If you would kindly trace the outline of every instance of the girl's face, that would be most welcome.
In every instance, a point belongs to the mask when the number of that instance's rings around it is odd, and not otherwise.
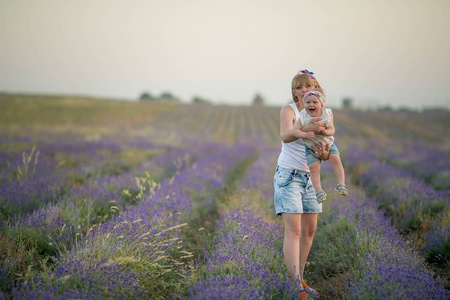
[[[312,96],[308,96],[305,100],[305,109],[308,114],[313,117],[320,117],[322,113],[322,105],[318,98],[316,96],[310,95]]]
[[[295,96],[297,96],[298,101],[302,101],[305,93],[315,88],[315,85],[313,85],[307,82],[303,83],[301,83],[297,84],[294,88],[294,92]]]

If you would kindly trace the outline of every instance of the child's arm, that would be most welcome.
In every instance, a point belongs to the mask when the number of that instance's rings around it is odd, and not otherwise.
[[[300,119],[298,119],[294,124],[292,129],[291,131],[293,135],[297,138],[301,138],[314,140],[315,136],[314,132],[311,131],[307,132],[302,131],[303,126]]]
[[[326,129],[322,129],[318,132],[320,132],[320,134],[327,136],[333,136],[335,133],[335,129],[333,119],[333,115],[331,111],[330,112],[331,119],[329,124]]]

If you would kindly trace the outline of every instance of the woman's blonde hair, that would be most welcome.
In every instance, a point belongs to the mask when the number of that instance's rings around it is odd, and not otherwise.
[[[292,80],[291,89],[293,99],[295,102],[296,97],[294,91],[296,86],[301,85],[309,84],[314,86],[316,88],[321,88],[320,84],[314,76],[313,78],[310,74],[304,73],[303,74],[301,70]]]

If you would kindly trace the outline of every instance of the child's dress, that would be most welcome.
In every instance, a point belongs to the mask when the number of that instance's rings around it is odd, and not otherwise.
[[[314,136],[316,136],[314,140],[308,139],[303,139],[304,143],[310,148],[315,146],[315,142],[325,144],[330,144],[330,146],[332,146],[334,142],[334,137],[332,136],[326,136],[317,134]],[[306,126],[307,125],[313,120],[317,118],[318,117],[312,117],[307,113],[305,109],[300,110],[299,118],[298,118],[301,122],[302,126]],[[331,121],[332,111],[331,109],[327,108],[322,110],[324,111],[323,112],[321,116],[319,116],[323,119],[317,123],[322,123],[326,125],[328,127]]]

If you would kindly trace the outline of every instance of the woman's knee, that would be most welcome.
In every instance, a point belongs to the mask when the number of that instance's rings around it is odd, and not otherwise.
[[[301,233],[301,228],[300,215],[298,214],[283,214],[283,218],[285,229],[285,236],[288,238],[298,239]]]
[[[285,235],[287,238],[294,239],[299,239],[301,234],[301,230],[300,226],[296,227],[289,227],[285,228]]]
[[[312,238],[314,235],[316,230],[316,226],[303,226],[302,231],[301,229],[301,234],[302,236]]]
[[[316,213],[314,214],[305,214],[303,218],[302,217],[301,230],[302,228],[301,234],[305,237],[313,237],[317,227],[317,222],[318,214]]]

